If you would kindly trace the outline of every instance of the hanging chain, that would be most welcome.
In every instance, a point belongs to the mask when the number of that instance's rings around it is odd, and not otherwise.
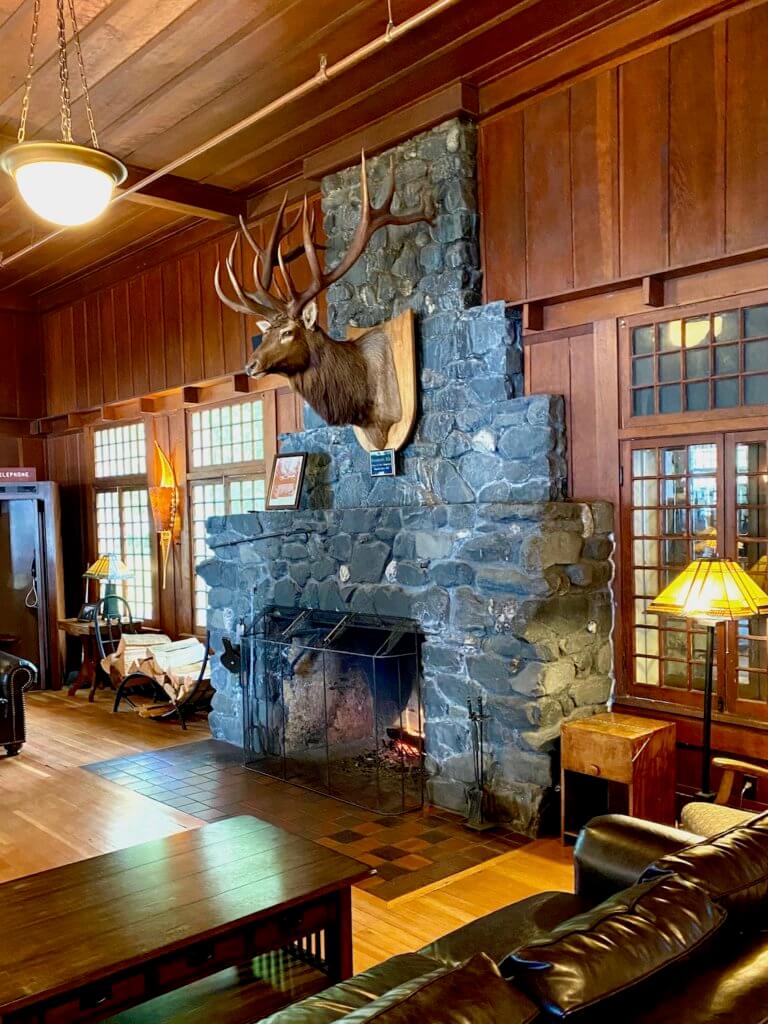
[[[35,63],[35,53],[38,30],[41,0],[34,0],[33,17],[24,93],[17,137],[19,143],[24,142],[25,138],[30,96]]]
[[[64,8],[64,0],[56,0],[58,37],[58,52],[60,87],[61,107],[60,111],[62,140],[67,143],[72,143],[71,116],[71,99],[69,85],[69,75]]]
[[[79,29],[75,11],[74,0],[68,0],[75,50],[79,67],[83,95],[92,145],[94,149],[98,149],[98,141],[84,63],[81,46]]]

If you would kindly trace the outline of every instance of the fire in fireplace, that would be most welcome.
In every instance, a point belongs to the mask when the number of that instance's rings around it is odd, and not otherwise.
[[[382,813],[401,813],[423,805],[424,755],[419,629],[411,620],[304,609],[272,607],[264,612],[241,643],[244,708],[245,766]]]

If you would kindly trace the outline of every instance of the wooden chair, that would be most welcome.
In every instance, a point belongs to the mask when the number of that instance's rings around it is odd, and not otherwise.
[[[732,800],[741,798],[745,777],[768,780],[768,768],[762,766],[728,758],[713,758],[713,766],[723,771],[719,788],[714,803],[695,801],[686,804],[681,813],[681,827],[698,835],[713,836],[729,828],[743,824],[755,817],[755,812],[732,806]]]
[[[210,680],[205,677],[210,656],[213,652],[210,646],[210,633],[207,631],[204,646],[204,655],[199,672],[193,685],[177,697],[171,696],[158,681],[156,677],[144,672],[132,672],[125,676],[118,687],[112,712],[117,712],[121,701],[125,699],[132,707],[136,708],[127,695],[127,691],[146,685],[149,680],[152,684],[155,703],[149,706],[137,709],[142,716],[154,719],[165,719],[177,717],[183,730],[187,729],[186,718],[195,712],[210,689]]]

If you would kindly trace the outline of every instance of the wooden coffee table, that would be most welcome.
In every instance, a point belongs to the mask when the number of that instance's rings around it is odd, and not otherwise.
[[[5,1024],[72,1024],[77,1021],[95,1021],[229,967],[247,964],[257,955],[290,946],[298,958],[321,969],[333,983],[352,975],[351,886],[372,873],[369,867],[248,815],[206,825],[201,828],[1,884],[0,917],[3,938],[0,962],[0,1023]]]

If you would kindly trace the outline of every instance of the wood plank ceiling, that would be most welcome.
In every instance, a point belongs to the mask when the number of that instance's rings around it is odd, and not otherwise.
[[[323,53],[331,64],[383,33],[387,0],[76,0],[100,145],[131,164],[152,169],[165,165],[316,74]],[[224,188],[245,197],[301,175],[304,157],[455,80],[477,87],[637,8],[647,6],[649,0],[463,0],[360,65],[177,171],[183,177]],[[112,208],[95,224],[68,231],[0,271],[0,302],[12,295],[34,303],[46,290],[195,222],[187,212],[124,201]],[[33,0],[0,0],[0,137],[12,141],[17,126],[25,73]],[[43,0],[27,137],[58,137],[58,77],[53,0]],[[11,181],[0,176],[0,251],[7,258],[50,230],[17,199]],[[77,140],[85,139],[84,106],[76,74],[72,76],[73,116]],[[430,5],[428,0],[392,0],[394,20],[399,23]]]

